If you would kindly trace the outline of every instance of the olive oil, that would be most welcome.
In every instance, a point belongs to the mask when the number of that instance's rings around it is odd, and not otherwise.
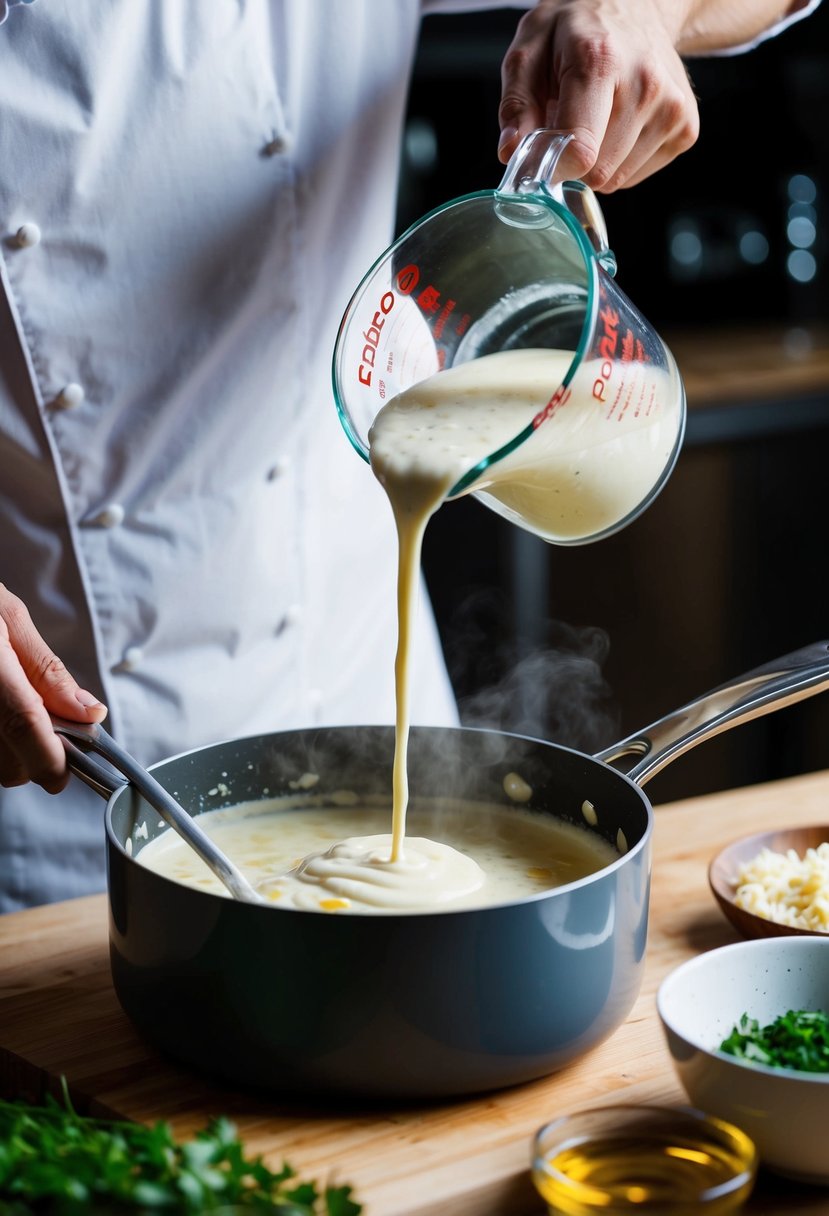
[[[552,1212],[566,1216],[630,1216],[638,1212],[661,1216],[719,1216],[736,1211],[749,1196],[754,1180],[753,1144],[736,1129],[728,1128],[728,1136],[717,1135],[715,1121],[700,1120],[699,1128],[689,1128],[685,1115],[665,1110],[661,1124],[651,1122],[645,1127],[621,1118],[619,1128],[596,1129],[593,1135],[564,1135],[549,1143],[536,1158],[533,1173],[535,1185]]]

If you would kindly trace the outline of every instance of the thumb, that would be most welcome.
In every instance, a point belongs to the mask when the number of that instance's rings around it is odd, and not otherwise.
[[[92,693],[80,686],[59,658],[41,640],[42,650],[34,652],[31,657],[35,664],[30,667],[26,660],[21,658],[22,665],[29,676],[30,682],[42,698],[44,706],[50,713],[76,721],[94,723],[102,722],[107,714],[107,707]]]
[[[76,721],[87,722],[100,722],[106,717],[107,709],[94,694],[81,687],[67,669],[61,659],[55,655],[36,629],[24,603],[0,586],[0,625],[5,625],[9,643],[29,683],[39,694],[46,709],[50,712]]]

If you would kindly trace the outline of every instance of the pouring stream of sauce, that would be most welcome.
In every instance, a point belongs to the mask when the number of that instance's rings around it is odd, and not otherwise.
[[[570,350],[522,349],[492,354],[440,372],[397,395],[380,410],[369,433],[370,462],[391,503],[399,538],[398,603],[399,628],[396,661],[396,738],[393,785],[392,861],[399,860],[403,848],[408,791],[406,765],[409,724],[411,641],[423,536],[429,519],[464,474],[519,435],[563,380],[574,357]],[[595,400],[572,401],[518,448],[486,469],[470,489],[483,489],[511,514],[550,540],[600,533],[635,509],[657,481],[675,441],[675,424],[653,401],[639,402],[631,391],[632,406],[609,416]],[[659,384],[658,373],[651,367],[650,379]]]
[[[353,835],[300,858],[288,871],[263,873],[258,888],[278,905],[327,911],[423,911],[438,907],[466,906],[487,883],[485,871],[464,851],[428,838],[406,836],[412,640],[424,533],[429,520],[461,477],[524,430],[566,375],[574,353],[561,350],[514,350],[489,355],[440,372],[391,399],[379,412],[369,434],[371,466],[389,498],[399,538],[397,601],[399,626],[395,667],[396,701],[392,834]],[[504,511],[548,539],[581,538],[601,532],[635,509],[656,483],[677,436],[674,419],[658,407],[658,390],[629,391],[624,407],[616,400],[609,414],[592,399],[573,399],[513,452],[485,469],[472,488],[498,501]],[[514,774],[515,793],[507,784],[504,791],[517,802],[527,799],[526,788]],[[596,855],[594,869],[608,862]]]

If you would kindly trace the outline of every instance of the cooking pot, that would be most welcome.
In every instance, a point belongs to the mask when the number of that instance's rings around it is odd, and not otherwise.
[[[93,727],[61,725],[74,772],[109,798],[105,814],[112,977],[122,1007],[146,1037],[174,1058],[227,1080],[287,1094],[392,1099],[432,1099],[495,1089],[550,1074],[609,1035],[628,1015],[640,988],[646,947],[653,810],[641,786],[675,757],[722,730],[829,687],[829,643],[816,644],[726,684],[595,756],[526,737],[479,729],[413,728],[408,762],[414,803],[447,797],[512,805],[504,791],[504,776],[517,772],[532,789],[528,809],[585,826],[584,801],[595,809],[595,832],[626,851],[599,872],[558,888],[494,907],[415,914],[324,914],[248,903],[178,884],[147,869],[135,859],[145,843],[169,828],[135,790],[88,753],[100,748]],[[265,734],[212,745],[162,761],[151,768],[154,776],[195,815],[244,801],[290,795],[298,807],[347,790],[362,796],[390,795],[394,736],[392,727],[334,727]],[[320,779],[306,795],[296,790],[300,777],[311,772]],[[626,773],[611,765],[634,758]]]

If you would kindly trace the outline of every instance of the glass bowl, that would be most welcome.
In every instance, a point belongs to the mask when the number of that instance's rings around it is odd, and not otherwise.
[[[546,1202],[550,1213],[571,1216],[631,1216],[632,1212],[663,1216],[693,1216],[702,1211],[711,1216],[738,1211],[751,1193],[758,1165],[754,1143],[738,1128],[690,1108],[673,1109],[646,1105],[617,1105],[580,1111],[548,1123],[536,1133],[533,1148],[532,1174],[535,1187]]]

